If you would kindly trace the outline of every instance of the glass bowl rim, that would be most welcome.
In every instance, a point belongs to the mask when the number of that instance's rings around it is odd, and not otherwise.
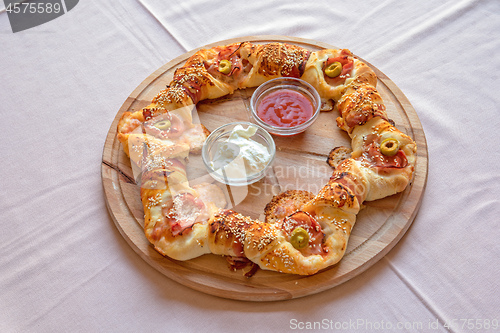
[[[275,158],[276,152],[276,144],[271,134],[263,127],[251,122],[245,121],[236,121],[221,125],[211,132],[203,144],[201,153],[203,162],[210,176],[216,180],[222,183],[233,186],[249,185],[258,181],[264,177],[267,170],[272,164]],[[256,135],[259,134],[266,142],[266,147],[270,155],[270,159],[262,169],[243,178],[225,178],[219,175],[216,171],[210,164],[210,160],[208,154],[209,149],[214,143],[218,141],[220,137],[231,132],[233,128],[238,125],[253,126],[257,128]]]
[[[272,79],[262,84],[254,91],[250,100],[250,107],[252,116],[255,122],[272,134],[281,135],[292,135],[300,133],[306,130],[319,116],[321,107],[321,98],[317,90],[309,83],[302,79],[290,77],[282,77],[278,78]],[[256,104],[259,98],[267,91],[273,89],[279,89],[281,84],[286,88],[286,82],[290,83],[289,85],[305,88],[312,97],[312,103],[316,102],[317,105],[311,118],[301,124],[291,127],[282,127],[271,125],[266,123],[257,115]]]

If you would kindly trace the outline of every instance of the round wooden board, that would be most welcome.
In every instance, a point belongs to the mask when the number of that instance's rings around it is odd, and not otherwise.
[[[359,214],[348,244],[344,258],[339,263],[312,276],[300,276],[260,270],[249,279],[244,276],[245,270],[231,271],[224,257],[209,255],[183,262],[164,257],[154,250],[143,234],[143,209],[131,166],[116,137],[117,122],[125,111],[138,110],[148,105],[155,95],[171,81],[175,70],[200,48],[182,55],[164,65],[143,81],[127,99],[117,114],[111,126],[104,145],[102,165],[102,180],[108,208],[118,229],[130,246],[149,264],[168,277],[186,286],[205,293],[231,299],[254,301],[269,301],[290,299],[318,293],[338,285],[360,274],[383,257],[403,236],[416,216],[426,184],[428,168],[427,146],[423,129],[415,111],[405,96],[393,82],[376,68],[365,61],[379,76],[378,89],[384,99],[389,117],[395,121],[397,127],[415,140],[418,148],[414,179],[402,193],[376,201],[364,203],[365,207]],[[263,218],[263,208],[275,194],[288,189],[302,189],[316,193],[327,181],[332,171],[326,164],[326,158],[331,149],[337,146],[350,146],[350,140],[346,133],[337,128],[335,120],[338,115],[336,111],[322,113],[313,126],[304,133],[288,138],[276,137],[277,155],[271,172],[261,181],[244,189],[221,187],[227,194],[240,198],[238,191],[245,191],[245,199],[231,209],[255,218]],[[215,100],[203,101],[197,104],[197,113],[201,122],[211,131],[225,123],[233,121],[252,121],[247,103],[254,89],[237,90],[233,95]],[[205,48],[243,41],[266,43],[274,41],[291,43],[314,51],[320,49],[337,47],[323,43],[299,38],[279,36],[251,36],[223,41],[201,47]],[[191,156],[188,171],[189,179],[215,182],[204,171],[199,156]]]

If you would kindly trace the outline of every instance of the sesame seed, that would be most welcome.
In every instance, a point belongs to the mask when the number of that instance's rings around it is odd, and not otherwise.
[[[233,211],[220,209],[215,215],[211,223],[217,236],[232,240],[234,244],[242,243],[245,247],[263,251],[272,251],[269,258],[262,259],[262,263],[277,270],[281,267],[285,267],[287,272],[297,270],[297,262],[286,247],[276,247],[276,239],[291,231],[295,226],[291,219],[285,218],[279,226],[268,224]],[[194,100],[205,86],[215,84],[215,80],[207,70],[204,61],[212,65],[215,59],[207,59],[195,54],[186,64],[175,71],[173,81],[163,90],[159,92],[153,101],[158,107],[144,108],[142,115],[147,121],[156,115],[171,111],[173,104],[186,105]],[[375,116],[385,117],[385,107],[377,90],[367,83],[366,77],[359,79],[354,68],[352,74],[340,75],[343,79],[353,76],[354,80],[340,89],[344,89],[338,101],[343,123],[342,128],[350,129],[346,117],[366,119]],[[309,53],[301,47],[279,43],[270,43],[259,48],[253,47],[257,52],[258,63],[259,73],[267,77],[276,76],[293,76],[300,72],[299,68],[307,58]],[[160,139],[151,140],[144,129],[144,140],[136,138],[133,144],[129,143],[131,151],[144,154],[141,164],[143,173],[157,170],[163,173],[165,178],[174,172],[181,172],[185,177],[185,168],[174,166],[169,153],[174,153],[174,148],[170,149],[170,143]],[[320,205],[329,205],[343,209],[352,209],[356,202],[351,190],[353,185],[342,185],[339,180],[343,177],[332,177],[331,182],[324,186],[313,200]],[[149,209],[159,205],[163,208],[168,208],[173,204],[176,209],[170,209],[166,216],[158,218],[156,222],[161,223],[164,217],[175,219],[181,218],[182,208],[185,203],[178,195],[172,199],[167,185],[165,192],[152,191],[144,205]],[[328,221],[329,225],[345,235],[350,233],[352,226],[348,219],[342,219],[337,216]],[[311,242],[317,241],[316,233],[322,231],[320,226],[304,225],[305,230],[311,233]],[[159,176],[155,174],[143,180],[149,190],[159,188],[158,181],[151,178]],[[361,181],[354,174],[348,180],[358,185]],[[376,128],[377,133],[383,130],[392,132],[396,128],[384,129]],[[197,246],[203,246],[203,242],[196,239]],[[133,120],[129,120],[129,127],[133,126]],[[324,248],[325,253],[331,250]],[[353,127],[362,124],[358,122]],[[383,162],[383,157],[377,157]]]

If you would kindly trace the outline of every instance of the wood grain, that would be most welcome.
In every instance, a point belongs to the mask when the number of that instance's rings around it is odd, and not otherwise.
[[[154,250],[143,234],[143,210],[131,165],[116,137],[116,129],[119,118],[126,111],[137,110],[148,105],[157,92],[171,81],[174,70],[185,62],[199,48],[177,57],[157,70],[141,83],[126,100],[118,112],[111,126],[104,145],[102,165],[102,181],[108,208],[117,228],[128,243],[147,263],[171,279],[196,290],[224,298],[253,301],[270,301],[296,298],[320,292],[339,285],[363,272],[383,257],[401,238],[409,228],[418,211],[426,184],[428,168],[428,157],[426,140],[421,124],[415,111],[406,97],[392,81],[375,67],[367,63],[379,76],[378,89],[386,104],[389,117],[395,121],[397,127],[415,140],[418,147],[414,179],[405,191],[394,196],[371,202],[365,202],[365,207],[359,214],[344,257],[340,263],[311,276],[298,276],[260,270],[251,278],[245,278],[243,269],[235,272],[229,270],[225,258],[213,255],[207,255],[183,262],[164,257]],[[276,137],[277,153],[273,168],[263,180],[242,190],[244,199],[232,209],[255,218],[263,218],[263,208],[275,194],[288,189],[302,189],[316,193],[326,182],[332,171],[326,163],[327,154],[336,146],[350,146],[350,141],[346,133],[337,128],[335,121],[337,114],[333,112],[326,112],[321,114],[313,126],[304,133],[290,138]],[[248,104],[253,89],[238,90],[232,95],[214,100],[202,101],[196,106],[200,120],[210,131],[227,122],[240,120],[251,121]],[[250,36],[217,42],[203,47],[208,48],[240,41],[263,43],[275,41],[292,43],[314,51],[320,49],[337,47],[323,43],[299,38],[279,36]],[[204,181],[215,182],[206,174],[199,156],[191,156],[187,174],[193,183]],[[237,198],[239,194],[235,188],[228,188],[219,184],[227,194]]]

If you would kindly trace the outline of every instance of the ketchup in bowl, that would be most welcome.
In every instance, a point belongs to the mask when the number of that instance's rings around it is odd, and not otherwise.
[[[293,127],[304,123],[313,117],[314,111],[313,104],[310,99],[298,91],[289,89],[280,89],[269,93],[261,100],[257,107],[257,116],[268,125],[280,127]]]
[[[308,83],[298,78],[283,77],[270,80],[264,83],[257,88],[252,95],[250,102],[250,108],[254,121],[270,133],[281,136],[289,136],[298,134],[304,131],[315,122],[320,112],[321,100],[319,95],[315,88]]]

